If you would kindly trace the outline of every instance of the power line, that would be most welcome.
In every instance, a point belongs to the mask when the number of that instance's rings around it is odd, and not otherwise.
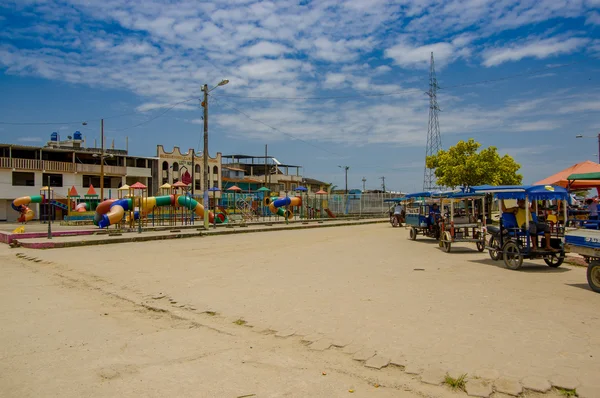
[[[166,106],[172,106],[169,110],[178,105],[182,103],[196,99],[198,98],[192,98],[181,102],[173,104],[170,104],[153,107],[145,110],[137,110],[125,113],[113,115],[101,118],[88,119],[76,121],[64,122],[10,122],[0,121],[0,125],[67,125],[87,123],[94,122],[98,122],[103,119],[105,120],[117,118],[142,113],[148,112],[154,110],[163,108]]]
[[[120,132],[134,128],[148,123],[162,116],[177,106],[188,102],[193,100],[197,100],[199,98],[192,98],[176,103],[169,107],[164,111],[145,121],[125,128],[116,130],[113,130],[113,132]]]
[[[235,107],[229,103],[225,102],[225,106],[226,105],[237,112],[241,114],[250,120],[261,124],[271,129],[289,137],[295,140],[297,140],[315,148],[331,154],[339,157],[343,157],[341,155],[329,150],[311,143],[307,141],[297,137],[289,133],[285,132],[280,129],[270,125],[258,119],[252,118],[251,116]],[[218,102],[219,100],[214,95],[210,95]]]
[[[380,97],[400,95],[411,93],[423,93],[422,89],[413,88],[387,93],[372,94],[366,93],[360,93],[349,95],[327,96],[301,97],[282,97],[260,96],[250,96],[234,95],[220,94],[219,97],[237,98],[244,99],[269,100],[323,100],[342,99],[361,98]],[[473,86],[488,83],[503,81],[526,76],[532,76],[544,73],[548,71],[571,66],[581,63],[586,62],[586,60],[579,60],[568,64],[556,65],[538,69],[532,71],[509,75],[497,78],[464,83],[446,86],[438,86],[438,89],[443,90]]]

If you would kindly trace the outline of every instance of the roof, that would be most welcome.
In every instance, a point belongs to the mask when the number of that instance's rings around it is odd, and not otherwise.
[[[531,200],[546,200],[557,199],[564,200],[569,198],[568,191],[564,187],[549,185],[539,185],[516,186],[488,186],[490,185],[471,187],[470,190],[471,193],[494,193],[494,196],[499,199],[525,199],[526,196]]]
[[[586,189],[600,187],[600,180],[583,180],[575,181],[570,184],[568,177],[573,174],[594,173],[600,173],[600,164],[590,161],[583,161],[585,162],[578,163],[544,179],[535,183],[534,185],[555,185],[571,189]]]
[[[222,160],[234,160],[232,161],[239,160],[258,159],[263,161],[263,165],[265,159],[272,160],[273,164],[277,165],[279,167],[289,167],[302,168],[302,166],[297,165],[283,164],[274,157],[270,156],[257,156],[238,154],[233,154],[231,155],[222,155]],[[240,164],[246,164],[245,162]],[[255,162],[254,165],[258,165]],[[262,163],[258,163],[259,166]],[[231,162],[234,163],[236,162]]]
[[[90,186],[86,194],[86,196],[96,196],[98,195],[93,186],[94,185],[90,185]]]
[[[147,187],[143,184],[140,182],[136,182],[129,187],[132,189],[146,189]]]
[[[241,171],[245,172],[245,169],[233,167],[227,166],[223,165],[225,166],[221,166],[225,169],[235,171]]]
[[[319,185],[326,185],[328,186],[332,184],[328,183],[315,179],[311,178],[305,178],[303,179],[306,184]]]
[[[72,187],[69,191],[69,196],[72,197],[78,197],[79,195],[75,187],[73,185]]]

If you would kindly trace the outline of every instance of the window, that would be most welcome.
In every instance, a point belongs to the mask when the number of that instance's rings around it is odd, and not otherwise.
[[[13,172],[12,175],[12,185],[15,186],[35,186],[35,174],[32,172]]]
[[[42,179],[42,185],[46,186],[47,184],[51,187],[63,187],[63,175],[61,174],[52,174],[44,173]]]
[[[219,171],[217,166],[214,166],[213,169],[213,174],[218,175]]]
[[[297,186],[297,184],[293,183],[291,185],[291,190],[294,191],[296,190]]]
[[[201,174],[201,169],[200,165],[195,165],[195,173],[199,175]]]
[[[285,191],[285,184],[280,184],[278,185],[279,187],[279,191]]]
[[[201,190],[201,181],[200,179],[196,179],[195,182],[195,190]]]
[[[178,172],[179,170],[179,164],[176,162],[174,162],[172,166],[173,172]]]

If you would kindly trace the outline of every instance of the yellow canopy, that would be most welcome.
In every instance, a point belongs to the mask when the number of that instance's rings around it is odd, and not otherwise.
[[[172,186],[168,183],[166,183],[161,186],[159,187],[162,189],[170,189],[171,187]]]
[[[130,188],[130,186],[126,184],[121,187],[117,189],[120,191],[123,191],[131,189]]]

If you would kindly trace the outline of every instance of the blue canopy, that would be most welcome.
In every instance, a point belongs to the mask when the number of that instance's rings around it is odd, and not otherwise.
[[[569,200],[568,191],[564,188],[559,186],[545,185],[535,185],[517,186],[513,185],[497,186],[484,185],[482,186],[469,187],[469,192],[482,194],[487,193],[493,193],[496,198],[501,199],[525,199],[526,196],[531,200]]]
[[[479,198],[483,197],[486,193],[478,192],[454,192],[444,197],[446,198],[455,199]]]

